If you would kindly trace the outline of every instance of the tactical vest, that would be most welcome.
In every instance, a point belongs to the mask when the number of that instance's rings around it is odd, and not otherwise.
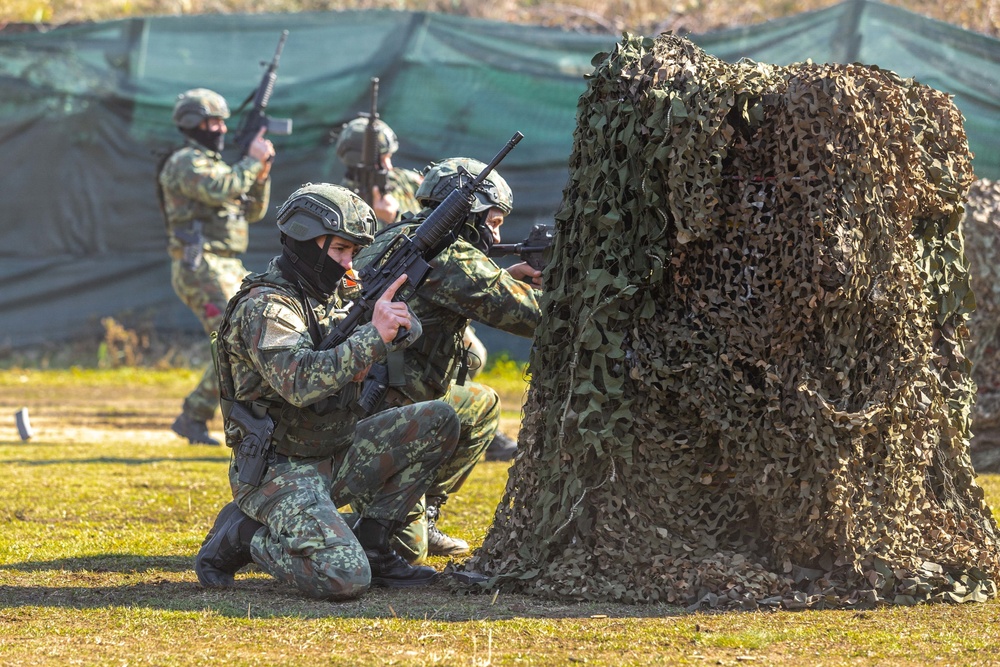
[[[277,454],[299,457],[327,457],[352,444],[356,417],[351,409],[357,399],[358,383],[351,383],[335,395],[315,405],[302,408],[289,404],[276,393],[252,401],[263,406],[276,425],[272,439]],[[220,400],[224,422],[226,443],[230,448],[238,445],[241,437],[235,426],[227,419],[236,395],[229,350],[226,342],[235,308],[256,288],[267,288],[284,294],[299,306],[301,318],[308,323],[314,344],[318,344],[321,337],[315,315],[305,299],[292,285],[281,283],[282,277],[271,272],[249,275],[229,302],[219,330],[212,335],[212,350],[220,387]]]
[[[419,369],[418,380],[412,387],[407,386],[407,392],[414,401],[433,400],[444,395],[452,382],[458,379],[460,384],[464,384],[464,378],[460,378],[459,368],[467,365],[465,359],[467,352],[463,345],[463,337],[470,320],[448,312],[439,316],[421,317],[424,334],[410,347],[405,350],[406,364]],[[415,307],[414,311],[419,315],[419,308]],[[419,300],[418,295],[411,302]]]

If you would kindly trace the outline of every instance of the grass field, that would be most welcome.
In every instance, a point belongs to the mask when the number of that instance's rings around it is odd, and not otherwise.
[[[1000,604],[936,605],[863,611],[689,614],[676,607],[568,603],[509,594],[467,595],[454,593],[443,583],[414,591],[373,590],[355,602],[333,603],[308,600],[257,571],[241,573],[231,591],[201,590],[192,569],[193,558],[218,509],[228,500],[226,448],[187,445],[167,429],[198,373],[187,370],[120,370],[0,371],[0,440],[0,458],[5,474],[0,511],[0,664],[5,665],[490,665],[740,665],[1000,665]],[[476,544],[481,543],[506,480],[506,465],[483,462],[465,488],[449,502],[443,528]],[[488,379],[502,389],[507,408],[502,427],[514,435],[523,383],[509,367]],[[27,406],[35,434],[26,444],[17,437],[12,413]],[[994,504],[1000,502],[1000,476],[980,478]]]

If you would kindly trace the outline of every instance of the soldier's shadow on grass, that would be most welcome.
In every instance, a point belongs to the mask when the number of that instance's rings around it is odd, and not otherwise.
[[[203,589],[192,577],[192,581],[174,581],[161,578],[139,583],[83,586],[0,585],[0,609],[23,607],[49,607],[73,609],[93,609],[118,607],[143,608],[178,611],[204,610],[208,608],[222,616],[247,617],[249,607],[254,617],[302,616],[301,611],[284,610],[280,597],[276,600],[273,591],[265,595],[263,589],[274,587],[266,579],[253,587],[243,589],[240,593],[220,593]]]
[[[49,572],[58,576],[55,586],[49,577],[45,584],[11,583],[0,584],[0,609],[23,607],[53,607],[69,609],[96,609],[118,607],[141,607],[159,610],[206,612],[232,618],[385,618],[455,622],[525,618],[633,618],[684,615],[683,608],[666,605],[624,605],[620,604],[557,602],[511,594],[468,594],[455,591],[444,580],[427,587],[408,589],[373,588],[358,599],[338,602],[311,599],[269,577],[254,566],[238,574],[234,587],[221,590],[205,590],[198,584],[193,569],[193,558],[180,556],[140,557],[124,554],[110,554],[105,556],[20,563],[0,567],[0,577],[8,583],[18,579],[14,571],[34,574]]]
[[[0,566],[0,571],[13,570],[24,572],[40,572],[51,571],[60,572],[117,573],[133,574],[157,571],[170,572],[192,571],[193,565],[193,557],[177,556],[138,556],[131,554],[99,554],[93,556],[56,559],[41,561],[28,561]]]

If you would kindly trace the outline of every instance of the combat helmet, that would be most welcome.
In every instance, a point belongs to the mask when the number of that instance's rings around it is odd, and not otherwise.
[[[369,246],[373,241],[377,223],[374,212],[363,199],[345,187],[324,183],[307,183],[292,193],[277,213],[277,226],[282,233],[297,241],[306,241],[329,234],[336,235],[362,246]]]
[[[190,130],[196,128],[204,120],[208,118],[217,118],[226,119],[230,117],[230,111],[226,101],[220,94],[205,88],[194,88],[178,95],[173,111],[172,119],[175,125],[184,130]]]
[[[444,201],[450,193],[459,188],[469,177],[461,173],[460,168],[464,168],[474,178],[487,166],[483,163],[472,158],[450,158],[430,165],[424,172],[424,179],[415,193],[415,197],[422,206],[433,207]],[[494,170],[477,189],[475,196],[477,200],[472,209],[473,213],[485,211],[493,207],[499,208],[506,216],[511,213],[513,206],[513,193],[506,180]]]
[[[343,125],[337,140],[336,152],[341,161],[346,165],[353,166],[361,163],[364,137],[369,122],[367,117],[358,117]],[[380,158],[385,155],[395,153],[399,147],[398,139],[394,131],[382,120],[376,119],[374,123],[377,149]]]

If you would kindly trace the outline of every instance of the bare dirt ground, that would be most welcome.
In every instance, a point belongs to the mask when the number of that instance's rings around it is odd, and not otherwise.
[[[14,415],[20,408],[27,408],[30,425],[37,436],[43,434],[46,440],[66,443],[95,442],[105,437],[151,444],[165,444],[179,440],[169,427],[180,410],[184,396],[195,386],[199,373],[193,370],[154,371],[156,382],[150,382],[148,378],[128,384],[127,378],[110,381],[105,377],[89,384],[83,379],[72,381],[65,387],[38,380],[45,371],[31,371],[9,374],[7,382],[0,382],[0,442],[20,441]],[[511,393],[501,396],[505,410],[501,418],[501,431],[515,439],[518,433],[521,396]],[[222,440],[222,422],[218,414],[209,424],[210,433]]]
[[[23,385],[0,386],[0,441],[19,440],[13,414],[22,407],[27,408],[31,427],[37,435],[44,434],[46,439],[69,443],[94,442],[113,432],[115,439],[129,439],[138,443],[167,442],[178,438],[168,428],[179,410],[184,391],[178,383],[158,386],[122,387],[99,385],[58,389],[49,386],[33,387],[30,379],[31,375],[26,373]],[[221,421],[217,417],[210,425],[211,431],[221,434]]]

